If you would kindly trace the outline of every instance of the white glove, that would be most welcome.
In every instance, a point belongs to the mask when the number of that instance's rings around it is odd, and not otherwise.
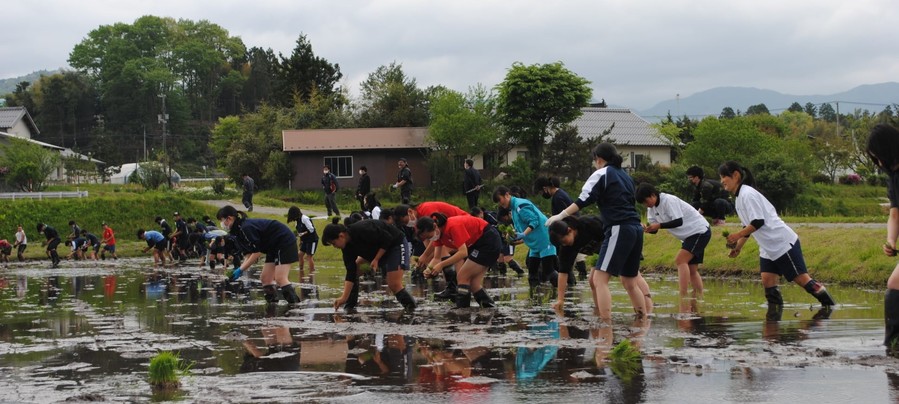
[[[569,216],[570,215],[564,210],[558,214],[554,215],[547,219],[546,223],[545,221],[545,226],[549,226],[553,223],[562,219]]]
[[[393,184],[392,186],[391,184],[391,188],[395,189],[397,188],[397,184]]]

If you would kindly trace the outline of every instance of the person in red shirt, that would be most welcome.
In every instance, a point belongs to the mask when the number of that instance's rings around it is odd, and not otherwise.
[[[112,258],[117,259],[116,248],[116,242],[113,229],[105,222],[101,224],[103,228],[103,233],[101,242],[104,246],[101,252],[101,258],[105,260],[105,254],[107,251],[110,252]]]
[[[457,308],[469,308],[472,294],[481,307],[495,307],[495,304],[482,287],[484,277],[489,267],[495,264],[501,253],[502,246],[501,237],[495,227],[489,225],[485,220],[468,215],[455,216],[448,218],[440,213],[434,213],[427,217],[421,217],[416,222],[418,237],[423,240],[429,240],[434,247],[445,247],[456,251],[453,255],[432,265],[428,265],[425,275],[439,273],[443,268],[465,260],[457,272],[458,281],[456,303]]]
[[[3,262],[5,264],[9,262],[9,257],[11,254],[13,245],[5,239],[1,239],[0,242],[0,262]]]
[[[437,212],[448,218],[458,216],[470,216],[467,212],[456,206],[445,202],[431,201],[413,205],[399,205],[394,211],[408,213],[404,215],[396,215],[403,225],[414,226],[418,218],[426,218]],[[419,257],[417,270],[421,271],[428,265],[435,265],[454,251],[448,250],[431,245],[430,241],[426,239],[421,239],[426,247],[424,251]],[[453,265],[444,265],[442,270],[446,283],[446,288],[433,296],[437,299],[450,300],[456,299],[457,283],[456,271]]]

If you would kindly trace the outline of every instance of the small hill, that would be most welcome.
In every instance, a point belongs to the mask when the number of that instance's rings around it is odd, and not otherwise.
[[[0,96],[13,92],[18,84],[24,81],[32,83],[36,82],[42,75],[51,75],[60,72],[60,68],[55,70],[41,70],[30,73],[26,75],[12,78],[0,79]]]

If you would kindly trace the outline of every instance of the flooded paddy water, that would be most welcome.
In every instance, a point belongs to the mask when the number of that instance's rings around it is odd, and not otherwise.
[[[406,314],[374,279],[364,283],[359,313],[335,312],[330,305],[342,288],[343,270],[319,264],[316,273],[301,280],[295,270],[291,278],[302,283],[303,301],[298,307],[266,306],[256,283],[226,283],[222,275],[188,266],[155,271],[147,258],[98,262],[67,262],[52,271],[41,262],[0,269],[0,402],[114,401],[141,402],[172,399],[193,402],[391,402],[418,400],[429,402],[850,402],[887,402],[899,400],[899,362],[884,353],[882,292],[833,286],[829,289],[839,304],[831,313],[819,313],[813,299],[795,285],[783,285],[786,304],[781,322],[766,321],[763,291],[758,282],[706,279],[706,298],[683,310],[678,302],[676,280],[665,275],[646,274],[656,303],[651,320],[635,323],[626,294],[618,283],[614,285],[614,326],[603,326],[592,313],[587,282],[578,282],[564,314],[549,309],[550,290],[529,294],[526,279],[490,278],[487,285],[500,306],[496,309],[451,310],[450,303],[427,300],[435,285],[406,284],[420,303],[415,314]],[[179,390],[164,395],[153,392],[146,378],[150,357],[168,349],[192,364]],[[624,370],[609,361],[609,350],[623,339],[633,342],[644,355],[636,367]]]

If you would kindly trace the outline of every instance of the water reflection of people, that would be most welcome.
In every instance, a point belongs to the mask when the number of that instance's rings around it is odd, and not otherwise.
[[[411,347],[414,343],[406,336],[398,334],[369,334],[365,335],[347,335],[346,373],[384,377],[397,378],[410,382],[413,366],[411,355]]]
[[[243,345],[246,350],[243,363],[240,368],[240,373],[272,371],[300,371],[300,347],[294,339],[288,327],[266,327],[261,329],[262,338],[265,348],[261,348],[251,339],[244,340]]]
[[[434,390],[441,391],[458,388],[459,384],[464,383],[464,379],[474,376],[478,376],[501,380],[508,378],[505,363],[499,351],[484,347],[474,347],[462,349],[443,349],[443,342],[439,340],[421,341],[417,346],[418,352],[427,359],[427,365],[419,366],[418,383],[432,386]],[[489,388],[489,384],[484,384],[482,388]]]
[[[28,282],[28,278],[23,275],[18,275],[17,278],[16,290],[16,294],[18,298],[24,298],[26,295]]]
[[[558,351],[558,345],[545,345],[538,347],[518,346],[515,361],[515,375],[517,380],[527,380],[535,378],[546,366],[550,361],[554,359]],[[539,341],[544,342],[548,339],[557,340],[560,338],[559,324],[555,321],[550,321],[542,324],[529,325],[529,333],[533,334],[538,337]]]

